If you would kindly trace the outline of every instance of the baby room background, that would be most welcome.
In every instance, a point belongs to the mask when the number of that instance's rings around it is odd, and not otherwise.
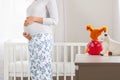
[[[89,33],[85,30],[87,24],[91,24],[96,27],[100,27],[103,25],[104,25],[108,26],[109,30],[108,30],[111,37],[116,40],[119,41],[120,41],[120,0],[57,0],[59,15],[59,24],[55,27],[54,28],[55,42],[88,42],[89,40]],[[23,28],[23,24],[25,19],[26,13],[26,9],[28,5],[33,1],[31,0],[0,0],[0,40],[0,80],[3,80],[4,70],[4,65],[3,67],[4,61],[4,42],[9,39],[13,39],[17,38],[24,39],[23,35],[22,37]]]

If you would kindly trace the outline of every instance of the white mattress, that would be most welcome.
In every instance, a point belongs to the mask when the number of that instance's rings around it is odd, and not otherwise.
[[[64,75],[64,70],[66,74],[66,76],[75,75],[75,64],[73,63],[67,62],[66,61],[65,66],[63,62],[57,62],[59,63],[53,62],[52,64],[52,68],[53,76],[54,76],[58,73],[59,77],[60,76]],[[19,62],[21,61],[17,61],[15,65],[14,63],[10,63],[9,66],[9,70],[11,77],[14,73],[14,69],[16,73],[16,76],[21,74],[22,70],[23,71],[23,75],[27,75],[29,69],[28,65],[28,61],[23,61],[23,63]],[[22,64],[24,65],[22,67],[21,63]],[[58,68],[59,69],[56,68],[57,66]],[[56,66],[56,64],[57,64],[57,65]],[[16,68],[15,66],[16,65]],[[64,67],[65,67],[65,68],[64,69]],[[57,71],[58,69],[58,72]]]

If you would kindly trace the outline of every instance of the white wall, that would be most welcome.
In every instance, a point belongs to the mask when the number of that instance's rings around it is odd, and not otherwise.
[[[113,38],[118,41],[120,41],[120,0],[115,0],[113,3],[114,7],[112,8],[114,8],[113,13]]]
[[[100,26],[105,25],[109,27],[109,31],[110,35],[112,34],[113,18],[113,1],[116,1],[114,0],[67,0],[65,1],[67,6],[66,7],[66,29],[65,27],[66,33],[66,41],[71,41],[75,42],[76,41],[80,41],[85,42],[89,40],[89,32],[85,31],[87,30],[85,29],[87,24],[91,24],[96,27],[102,27]]]
[[[65,27],[64,23],[65,25],[64,18],[64,6],[63,1],[65,0],[56,0],[58,5],[58,9],[59,17],[59,22],[57,26],[55,26],[54,31],[55,36],[54,34],[55,40],[55,42],[63,42],[65,37],[64,34],[65,34],[64,27],[65,29],[64,25]]]

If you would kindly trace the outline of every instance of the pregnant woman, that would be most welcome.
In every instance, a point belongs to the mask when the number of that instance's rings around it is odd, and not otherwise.
[[[31,79],[34,80],[52,80],[52,66],[51,68],[52,62],[52,53],[51,53],[53,45],[54,39],[53,41],[52,27],[58,23],[58,12],[57,7],[56,0],[34,0],[31,5],[27,8],[27,17],[24,23],[24,29],[23,36],[27,38],[29,40],[28,45],[29,52],[30,56],[30,65]]]

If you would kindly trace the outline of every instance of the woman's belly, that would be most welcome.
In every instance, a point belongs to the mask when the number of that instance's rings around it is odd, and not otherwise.
[[[26,27],[25,25],[24,30],[24,32],[28,33],[32,35],[36,33],[52,33],[52,26],[45,25],[38,23],[32,23],[32,24]]]

